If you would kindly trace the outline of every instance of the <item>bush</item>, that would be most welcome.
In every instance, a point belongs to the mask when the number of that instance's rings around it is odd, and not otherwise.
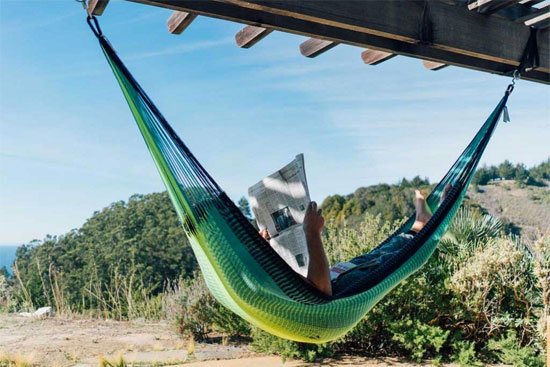
[[[516,349],[530,358],[541,354],[543,340],[535,322],[542,316],[541,287],[548,296],[550,270],[547,258],[539,257],[539,267],[533,264],[523,245],[516,237],[504,235],[502,221],[473,209],[460,209],[440,247],[421,270],[405,280],[375,306],[356,327],[341,339],[320,347],[286,341],[259,331],[253,332],[254,346],[259,351],[279,354],[286,358],[299,358],[308,359],[325,356],[327,352],[379,356],[399,356],[417,360],[430,357],[455,362],[463,366],[478,366],[485,362],[498,362],[503,359],[493,350],[488,350],[488,345],[512,330],[523,337],[508,342],[515,345]],[[331,263],[346,260],[370,250],[397,227],[401,222],[387,223],[377,216],[366,214],[358,230],[329,221],[323,238]],[[550,243],[540,242],[541,253],[550,254]],[[535,276],[534,269],[539,269],[539,276]]]
[[[393,334],[392,339],[398,342],[402,348],[408,351],[409,355],[419,363],[426,354],[436,355],[444,345],[450,333],[450,330],[445,331],[437,326],[432,326],[416,320],[407,319],[402,321],[394,322],[390,325],[390,330]]]
[[[218,303],[209,292],[201,275],[197,274],[193,279],[182,281],[173,295],[179,307],[179,311],[175,317],[180,333],[191,336],[197,341],[201,341],[205,340],[210,332],[215,331],[223,333],[232,336],[242,336],[249,335],[250,331],[250,327],[248,323],[241,318]]]
[[[253,341],[251,345],[256,352],[261,353],[280,355],[284,363],[288,359],[298,358],[308,362],[312,362],[320,358],[332,357],[334,354],[334,343],[314,344],[300,343],[280,338],[270,334],[260,329],[253,327],[252,334]]]
[[[489,340],[488,350],[495,352],[500,362],[513,365],[515,367],[544,367],[545,363],[544,358],[540,355],[536,355],[535,351],[531,348],[525,347],[520,347],[520,342],[518,339],[514,330],[509,330],[505,337],[498,340]]]
[[[452,360],[460,365],[460,367],[480,367],[484,364],[477,358],[476,353],[475,346],[475,342],[471,342],[460,340],[456,340],[452,345],[452,349],[455,351],[452,357]]]

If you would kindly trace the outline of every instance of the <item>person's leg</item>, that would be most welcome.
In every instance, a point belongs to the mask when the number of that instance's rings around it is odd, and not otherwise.
[[[416,204],[415,202],[416,212],[416,219],[412,227],[411,226],[411,231],[418,232],[422,229],[432,216],[431,211],[424,197],[419,190],[415,190]],[[443,201],[451,187],[451,185],[449,184],[445,186],[445,187],[443,192],[441,196],[441,201]]]

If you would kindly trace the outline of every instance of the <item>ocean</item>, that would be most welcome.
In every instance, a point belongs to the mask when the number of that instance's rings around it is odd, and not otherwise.
[[[0,268],[4,267],[5,266],[10,274],[11,274],[11,267],[15,258],[16,251],[19,246],[17,245],[0,245]]]

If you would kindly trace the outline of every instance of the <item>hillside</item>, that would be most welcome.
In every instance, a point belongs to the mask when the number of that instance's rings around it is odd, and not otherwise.
[[[538,232],[546,233],[550,232],[550,186],[539,187],[537,186],[530,186],[518,187],[513,180],[505,180],[491,182],[487,185],[480,185],[477,189],[471,188],[468,192],[467,196],[490,214],[511,223],[520,230],[523,239],[532,240]]]
[[[540,164],[529,169],[520,163],[516,164],[506,161],[497,166],[484,166],[478,169],[472,181],[463,205],[469,207],[478,207],[482,212],[490,214],[501,219],[508,224],[508,229],[516,234],[520,234],[528,240],[533,238],[537,233],[550,231],[550,158]],[[322,208],[328,220],[333,220],[338,224],[344,223],[355,229],[367,213],[381,216],[382,220],[392,222],[409,216],[414,213],[414,189],[419,189],[426,193],[434,186],[426,179],[422,179],[418,176],[410,180],[404,179],[396,184],[382,184],[358,188],[353,193],[345,195],[333,195],[328,197],[323,201]]]

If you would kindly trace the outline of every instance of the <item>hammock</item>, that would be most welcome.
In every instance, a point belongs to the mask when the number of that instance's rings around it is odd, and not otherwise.
[[[219,302],[252,324],[277,336],[301,342],[320,343],[336,339],[352,329],[371,308],[403,280],[419,269],[430,257],[460,205],[483,152],[496,126],[513,86],[509,86],[501,100],[467,147],[427,198],[427,202],[434,214],[422,230],[388,260],[338,293],[330,296],[320,291],[292,270],[261,236],[204,168],[178,136],[125,66],[99,28],[96,19],[88,20],[116,77],[169,194],[204,276],[207,286]],[[380,246],[399,234],[409,231],[414,221],[413,216]],[[444,200],[440,202],[442,191],[447,184],[453,185]]]

